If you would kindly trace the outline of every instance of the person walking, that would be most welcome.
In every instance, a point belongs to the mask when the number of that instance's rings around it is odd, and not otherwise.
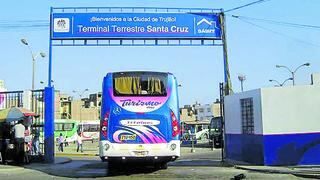
[[[25,126],[23,124],[23,120],[21,120],[15,125],[14,125],[13,129],[15,141],[16,153],[16,160],[17,164],[19,164],[23,163],[24,157],[25,157],[24,146],[25,130]]]
[[[32,154],[36,155],[40,155],[39,140],[40,132],[38,128],[34,129],[34,136],[32,140]]]
[[[63,136],[61,132],[60,135],[58,138],[58,151],[64,152],[63,151],[64,137]]]
[[[69,142],[67,141],[68,137],[67,135],[64,142],[65,147],[69,146]]]
[[[80,133],[82,132],[78,133],[77,140],[77,153],[79,150],[80,148],[81,154],[83,152],[82,137],[82,133]]]

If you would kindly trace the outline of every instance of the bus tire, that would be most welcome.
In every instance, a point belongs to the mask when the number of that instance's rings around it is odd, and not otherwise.
[[[106,162],[107,161],[104,157],[100,157],[102,162]]]
[[[154,169],[156,170],[167,169],[168,167],[167,163],[157,163],[155,164],[154,165]]]
[[[110,161],[106,162],[108,163],[107,166],[109,170],[112,169],[113,169],[117,168],[117,164],[114,162]]]
[[[161,163],[160,168],[161,169],[167,169],[168,168],[168,164],[166,163]]]

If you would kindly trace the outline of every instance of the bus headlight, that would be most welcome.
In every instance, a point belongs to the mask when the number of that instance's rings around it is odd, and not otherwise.
[[[171,143],[170,148],[172,151],[176,149],[176,144],[172,144]]]
[[[110,145],[109,144],[105,144],[105,149],[107,152],[110,147]]]

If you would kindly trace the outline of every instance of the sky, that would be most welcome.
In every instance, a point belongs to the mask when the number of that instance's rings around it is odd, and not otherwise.
[[[306,62],[312,63],[310,67],[303,67],[296,72],[296,85],[310,85],[310,74],[320,72],[320,12],[320,0],[270,0],[263,3],[253,5],[226,13],[227,40],[229,60],[229,65],[234,92],[240,92],[240,83],[237,75],[245,75],[244,90],[249,90],[264,87],[271,87],[275,85],[268,80],[273,79],[281,82],[290,77],[290,73],[284,68],[275,68],[275,64],[284,65],[292,69]],[[128,47],[122,46],[116,47],[104,46],[102,47],[53,47],[53,84],[56,90],[76,96],[72,91],[74,90],[80,92],[88,87],[89,91],[86,95],[101,91],[103,77],[109,72],[135,70],[141,70],[171,72],[176,76],[181,86],[179,90],[180,105],[191,104],[197,101],[203,104],[211,103],[219,97],[219,82],[224,82],[222,47],[187,46],[175,47]],[[209,8],[226,10],[253,2],[253,0],[135,0],[51,0],[32,0],[26,1],[13,0],[1,2],[0,10],[0,53],[0,79],[5,80],[6,88],[11,91],[31,89],[32,69],[32,60],[28,48],[20,42],[21,37],[27,39],[34,54],[41,51],[49,53],[49,27],[36,27],[30,28],[29,24],[36,23],[44,24],[49,23],[50,7],[154,7],[189,8]],[[44,58],[37,57],[36,61],[35,88],[39,89],[44,87],[48,80],[48,56]],[[282,22],[316,26],[312,28],[305,27],[295,27],[291,24],[275,23],[247,19],[241,20],[231,15]],[[291,86],[291,81],[286,84]],[[45,84],[40,84],[42,80]]]

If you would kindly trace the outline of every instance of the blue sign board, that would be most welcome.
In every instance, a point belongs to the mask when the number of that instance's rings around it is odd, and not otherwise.
[[[219,14],[209,13],[52,13],[51,30],[51,38],[54,39],[133,39],[141,38],[139,39],[172,39],[176,38],[183,39],[221,39],[221,26],[219,18]]]

